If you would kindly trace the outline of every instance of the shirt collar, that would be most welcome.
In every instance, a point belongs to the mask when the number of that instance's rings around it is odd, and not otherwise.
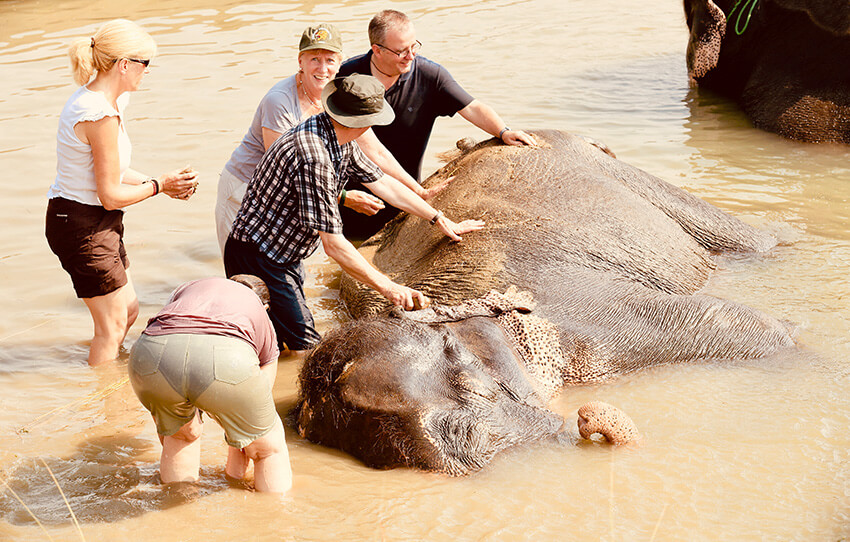
[[[406,81],[412,76],[412,74],[416,68],[419,56],[417,55],[414,59],[412,64],[411,69],[406,72],[399,75],[399,77],[393,85],[386,91],[388,92],[394,88],[395,88],[398,83]],[[366,63],[370,70],[372,61],[373,51],[370,49],[366,54]]]

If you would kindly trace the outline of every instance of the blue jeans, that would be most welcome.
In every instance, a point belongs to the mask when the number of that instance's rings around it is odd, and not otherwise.
[[[321,338],[315,327],[313,317],[307,305],[303,288],[305,275],[303,265],[300,261],[295,263],[281,264],[272,260],[258,250],[254,243],[247,243],[228,237],[224,251],[224,266],[227,277],[237,274],[252,274],[262,279],[267,285],[270,295],[270,317],[277,335],[278,344],[281,349],[285,347],[291,350],[307,350],[316,345]]]

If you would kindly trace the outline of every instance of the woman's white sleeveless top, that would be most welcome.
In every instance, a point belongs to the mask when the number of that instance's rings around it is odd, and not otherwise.
[[[117,100],[117,110],[112,106],[102,93],[89,90],[86,86],[81,86],[70,98],[65,105],[60,116],[57,138],[57,174],[54,182],[48,190],[48,198],[60,197],[90,205],[101,205],[97,194],[91,146],[79,140],[73,129],[77,123],[87,121],[96,121],[108,116],[117,116],[120,122],[118,140],[119,161],[121,179],[130,164],[131,152],[131,145],[126,129],[123,112],[129,100],[129,93],[123,93]]]

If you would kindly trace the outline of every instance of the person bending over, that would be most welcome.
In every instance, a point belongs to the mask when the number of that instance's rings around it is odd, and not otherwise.
[[[272,394],[279,354],[274,330],[266,312],[269,296],[267,286],[256,276],[238,275],[227,279],[216,277],[187,282],[176,289],[163,309],[152,318],[131,351],[128,369],[132,386],[141,403],[152,414],[162,446],[160,472],[162,483],[198,481],[200,465],[200,439],[203,428],[201,410],[223,427],[228,450],[225,474],[236,479],[244,479],[251,460],[254,464],[254,483],[257,491],[283,493],[291,487],[291,471],[282,422],[276,411]]]

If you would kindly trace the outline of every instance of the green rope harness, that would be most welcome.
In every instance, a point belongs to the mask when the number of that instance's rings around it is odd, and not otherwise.
[[[746,31],[753,12],[759,0],[738,0],[737,2],[727,17],[727,20],[731,20],[735,12],[742,3],[743,2],[742,8],[739,12],[734,26],[736,34],[740,36]],[[749,5],[749,10],[746,15],[746,19],[744,21],[743,28],[741,28],[741,21]]]

